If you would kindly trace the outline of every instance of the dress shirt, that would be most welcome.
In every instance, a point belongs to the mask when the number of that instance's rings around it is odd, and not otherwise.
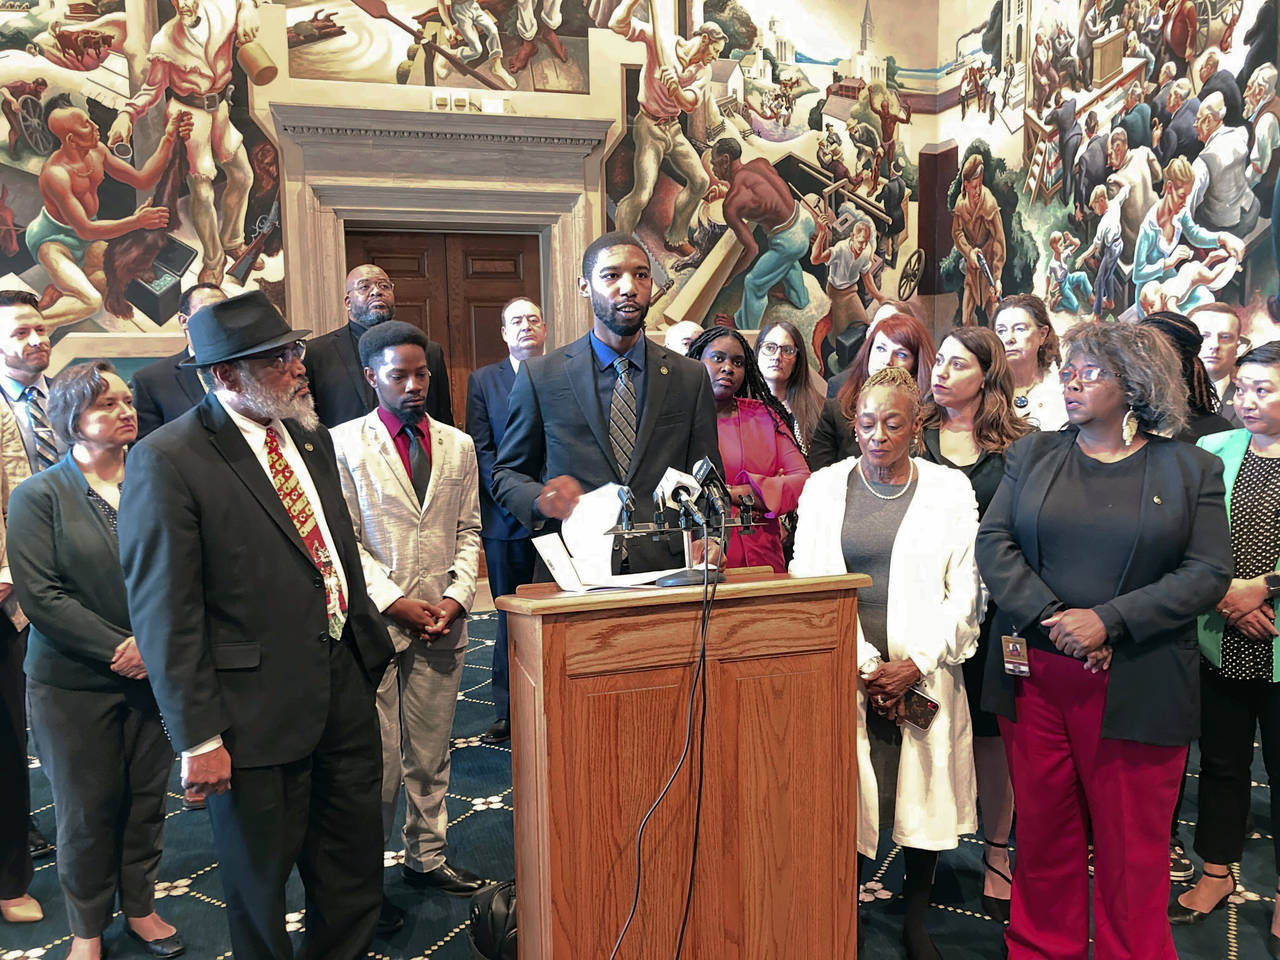
[[[828,265],[828,283],[837,290],[845,290],[853,286],[871,269],[875,243],[874,236],[867,241],[860,256],[854,255],[851,237],[838,242],[831,247]]]
[[[323,506],[313,480],[291,436],[278,419],[269,425],[277,435],[281,452],[297,479],[310,504],[316,524],[329,550],[332,564],[344,596],[349,595],[348,582],[323,511]],[[267,457],[266,434],[268,427],[240,414],[225,403],[221,403],[224,409],[243,436],[273,488],[274,484]],[[223,745],[221,735],[216,736],[182,753],[184,779],[186,774],[186,760],[191,757],[210,752]]]
[[[512,367],[513,371],[518,374],[519,369],[521,361],[512,355],[509,355],[508,360]]]
[[[617,373],[612,363],[621,355],[597,339],[593,331],[588,336],[596,362],[594,380],[604,422],[608,423]],[[625,355],[630,362],[630,375],[636,401],[637,430],[643,415],[646,387],[645,367],[646,351],[646,337],[642,334]]]
[[[1125,184],[1116,195],[1108,201],[1108,208],[1101,218],[1096,231],[1095,238],[1099,246],[1104,249],[1122,241],[1120,221],[1123,203],[1127,199],[1129,192],[1129,187]]]
[[[408,426],[393,414],[387,411],[379,405],[377,412],[379,418],[388,431],[408,477],[412,483],[413,475],[409,457],[409,438],[405,428]],[[431,457],[429,421],[425,417],[411,427],[418,433],[420,444],[429,462]]]

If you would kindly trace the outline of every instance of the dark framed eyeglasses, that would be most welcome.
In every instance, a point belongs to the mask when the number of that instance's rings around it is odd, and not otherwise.
[[[266,364],[269,368],[278,372],[282,372],[294,361],[301,361],[306,355],[306,345],[304,341],[298,340],[290,344],[259,354],[253,355],[247,359],[257,360]]]

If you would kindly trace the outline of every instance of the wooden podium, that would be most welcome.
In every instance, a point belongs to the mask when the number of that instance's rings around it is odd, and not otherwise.
[[[704,787],[696,875],[683,955],[688,958],[853,957],[856,931],[856,589],[871,583],[863,574],[803,579],[758,572],[732,572],[717,590],[708,633]],[[636,889],[636,830],[677,763],[684,744],[690,687],[699,644],[702,586],[574,595],[547,584],[528,586],[495,602],[508,615],[519,940],[521,960],[607,960]],[[697,784],[700,693],[694,703],[693,739],[688,760],[644,832],[640,902],[619,958],[672,958],[688,886]]]

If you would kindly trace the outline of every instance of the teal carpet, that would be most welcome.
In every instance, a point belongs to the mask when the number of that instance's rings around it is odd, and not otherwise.
[[[469,627],[471,638],[454,727],[451,785],[448,798],[450,859],[490,878],[514,877],[510,750],[481,745],[476,738],[493,720],[489,678],[496,622],[492,614],[472,616]],[[189,958],[230,958],[222,895],[206,814],[183,811],[175,763],[156,909],[179,928],[188,945]],[[1240,885],[1229,906],[1198,928],[1177,928],[1175,940],[1181,960],[1252,960],[1267,957],[1265,945],[1275,889],[1268,788],[1259,757],[1255,766],[1252,810],[1257,830],[1246,844]],[[941,856],[930,922],[935,941],[946,960],[999,960],[1001,926],[981,913],[982,848],[975,837],[967,837],[958,849]],[[399,842],[387,854],[386,891],[407,913],[407,926],[394,937],[376,940],[371,955],[379,960],[470,960],[466,931],[468,900],[411,890],[399,880]],[[866,939],[863,960],[897,960],[900,956],[902,856],[886,838],[862,895]],[[44,905],[46,917],[42,923],[20,926],[0,923],[0,960],[62,959],[69,936],[53,859],[38,862],[31,893]],[[33,802],[43,829],[53,836],[53,814],[49,787],[33,757]],[[1183,840],[1190,853],[1196,815],[1198,757],[1193,749],[1182,827]],[[144,957],[142,949],[124,934],[124,921],[118,917],[105,936],[113,958]],[[302,910],[302,890],[295,874],[290,887],[290,903]],[[300,929],[306,918],[291,913],[291,926]]]
[[[492,613],[472,616],[468,628],[471,637],[455,720],[450,790],[447,799],[449,860],[490,878],[506,879],[514,876],[510,749],[479,744],[478,737],[494,720],[489,680],[496,620]],[[157,911],[180,930],[188,946],[186,956],[200,960],[231,957],[222,889],[205,812],[183,812],[176,762],[170,787],[163,856],[157,889]],[[469,899],[416,891],[399,880],[401,803],[395,841],[386,853],[386,894],[407,912],[407,926],[392,937],[375,941],[371,955],[381,960],[430,957],[434,960],[470,960],[466,931]],[[0,960],[46,957],[59,960],[66,954],[69,932],[54,859],[38,860],[31,892],[43,906],[46,918],[38,924],[11,925],[0,922]],[[32,800],[40,825],[50,838],[55,832],[50,786],[32,757]],[[112,958],[146,957],[142,947],[126,935],[123,918],[118,916],[104,937]],[[303,892],[295,871],[288,890],[291,909],[302,911]],[[305,920],[301,913],[291,913],[290,929],[300,929]]]

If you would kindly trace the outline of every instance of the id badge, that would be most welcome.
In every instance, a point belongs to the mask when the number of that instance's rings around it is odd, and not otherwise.
[[[1028,652],[1025,639],[1017,635],[1006,635],[1001,637],[1004,661],[1004,669],[1007,674],[1025,677],[1030,675]]]

